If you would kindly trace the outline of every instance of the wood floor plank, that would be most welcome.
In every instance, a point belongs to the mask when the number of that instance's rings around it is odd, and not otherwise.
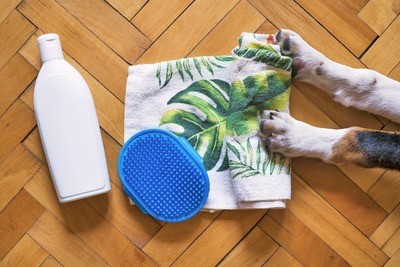
[[[27,150],[22,144],[18,145],[0,165],[0,188],[2,189],[2,193],[0,195],[0,212],[4,209],[9,202],[15,197],[22,188],[37,171],[41,167],[42,163]]]
[[[121,189],[114,187],[110,193],[97,196],[87,199],[87,203],[105,218],[126,237],[138,247],[141,248],[160,230],[161,226],[151,216],[143,214],[137,207],[130,204],[127,196]]]
[[[45,33],[52,32],[56,32],[60,37],[63,49],[93,76],[122,101],[124,101],[125,95],[125,90],[128,68],[128,64],[125,62],[114,52],[56,2],[51,0],[25,0],[18,6],[18,10],[29,19]]]
[[[399,227],[395,233],[382,248],[385,253],[390,257],[393,257],[396,252],[400,249],[400,229]]]
[[[296,0],[296,2],[317,20],[334,36],[349,49],[352,53],[358,57],[364,52],[377,36],[375,32],[362,20],[346,6],[346,4],[340,1],[336,1],[334,5],[330,0],[320,0],[314,1],[300,0]]]
[[[303,39],[328,57],[342,64],[362,68],[363,66],[359,60],[353,55],[336,39],[301,7],[292,0],[249,0],[250,3],[257,9],[271,22],[277,27],[290,29],[301,35]]]
[[[19,54],[21,54],[37,71],[41,69],[42,64],[39,53],[39,50],[37,40],[38,37],[44,34],[39,28],[25,43],[21,49],[19,50]],[[63,50],[64,57],[68,55],[64,51]]]
[[[264,265],[261,266],[266,267],[289,267],[287,266],[296,267],[301,267],[302,265],[291,255],[283,248],[281,246]]]
[[[95,266],[107,266],[106,262],[94,252],[72,232],[47,210],[28,231],[29,235],[45,249],[63,265],[70,266],[86,266],[90,265]]]
[[[400,203],[389,215],[385,220],[376,230],[370,237],[370,238],[378,247],[382,248],[385,243],[392,237],[398,228],[400,228]]]
[[[31,131],[29,135],[25,138],[22,144],[33,154],[39,159],[42,163],[47,165],[46,159],[42,145],[40,138],[39,132],[37,126],[35,129]]]
[[[121,145],[115,140],[107,133],[105,131],[101,130],[102,137],[105,150],[106,157],[108,168],[110,178],[114,185],[116,185],[118,188],[123,189],[123,187],[119,178],[118,169],[118,160],[119,154],[121,150]]]
[[[16,53],[0,72],[0,83],[2,87],[0,91],[0,117],[4,113],[23,91],[27,88],[29,84],[33,81],[37,74],[37,70],[29,63],[18,53]]]
[[[119,142],[123,144],[123,126],[124,108],[123,103],[119,100],[96,79],[77,62],[67,54],[64,53],[65,60],[78,70],[87,83],[92,94],[94,101],[100,125],[102,127]],[[41,31],[37,31],[23,47],[20,51],[21,55],[38,70],[40,69],[41,65],[36,39],[43,34]],[[33,109],[33,91],[34,83],[24,93],[22,100]]]
[[[389,77],[395,80],[400,81],[400,62],[390,73],[388,76]]]
[[[384,266],[385,267],[396,267],[400,266],[400,248],[396,253]]]
[[[260,14],[254,7],[245,0],[241,0],[221,21],[196,47],[188,56],[193,57],[207,55],[230,55],[233,48],[238,45],[238,38],[242,32],[255,32],[265,21],[265,17]],[[251,17],[251,19],[247,18]]]
[[[207,213],[209,212],[201,212],[194,218],[184,222],[169,224],[165,224],[155,236],[144,246],[143,251],[153,259],[159,266],[170,266],[186,249],[214,220],[221,212]],[[164,249],[160,249],[161,246]]]
[[[291,94],[290,99],[291,106],[290,107],[292,116],[297,119],[301,121],[305,122],[318,127],[335,129],[339,128],[337,124],[330,118],[319,108],[312,102],[296,87],[292,86]],[[382,175],[386,171],[383,169],[376,168],[374,169],[369,169],[358,167],[354,165],[346,164],[336,166],[339,168],[339,169],[365,192],[368,192],[369,190],[376,182]]]
[[[389,123],[391,121],[385,117],[383,117],[379,115],[374,114],[374,115],[379,121],[385,125]]]
[[[275,0],[250,0],[249,2],[256,8],[270,21],[279,28],[289,28],[301,35],[304,40],[331,59],[343,64],[358,68],[366,67],[313,18],[307,13],[296,3],[292,0],[285,0],[281,1]],[[381,129],[382,125],[377,119],[368,113],[351,108],[345,108],[341,105],[335,102],[328,96],[316,88],[306,84],[294,83],[297,87],[341,127],[348,127],[356,125],[363,127],[375,129]]]
[[[39,202],[23,189],[22,189],[11,202],[0,214],[0,260],[4,258],[4,257],[24,235],[31,226],[41,215],[45,210],[43,206]]]
[[[288,202],[287,209],[295,216],[299,219],[309,228],[333,249],[351,265],[374,266],[379,266],[384,264],[389,258],[379,249],[355,227],[311,188],[295,174],[292,174],[292,200]]]
[[[341,128],[319,108],[304,95],[296,86],[292,85],[291,87],[290,104],[290,111],[292,116],[298,120],[299,120],[317,127],[336,129]]]
[[[400,12],[400,1],[394,0],[370,0],[361,10],[357,15],[371,28],[380,36],[384,31],[396,17]]]
[[[280,246],[273,240],[260,228],[256,226],[227,256],[218,266],[260,266],[270,258],[276,251]]]
[[[20,100],[18,98],[13,104],[3,115],[0,119],[0,148],[0,163],[13,151],[28,133],[33,129],[36,124],[35,116],[32,110]]]
[[[369,192],[370,197],[374,200],[384,209],[389,213],[400,203],[400,196],[399,192],[400,188],[400,173],[395,171],[387,171],[374,186]]]
[[[109,5],[106,2],[94,0],[78,1],[80,0],[55,0],[63,7],[113,50],[124,59],[132,65],[136,59],[150,46],[151,42],[128,21]]]
[[[400,130],[400,124],[393,122],[389,122],[382,130],[386,131],[395,132],[399,132]]]
[[[105,0],[126,18],[130,21],[134,16],[148,1],[149,0]]]
[[[9,15],[17,6],[22,0],[0,0],[0,23],[4,21]]]
[[[130,205],[118,177],[117,160],[123,141],[124,100],[128,65],[138,63],[150,63],[190,56],[230,54],[241,32],[276,33],[279,27],[293,29],[315,48],[334,60],[353,67],[371,67],[395,79],[400,80],[399,44],[399,4],[392,0],[338,0],[334,4],[326,0],[317,0],[313,3],[303,0],[232,0],[224,1],[202,0],[163,1],[159,0],[89,0],[84,2],[60,0],[0,0],[0,147],[0,266],[86,266],[91,265],[158,266],[349,266],[398,266],[400,262],[400,218],[399,177],[383,169],[364,169],[350,164],[337,166],[323,164],[315,160],[297,159],[293,161],[292,198],[282,210],[227,211],[212,213],[202,212],[190,220],[174,224],[159,222]],[[45,32],[57,32],[61,37],[66,60],[80,72],[90,87],[96,106],[112,187],[109,193],[66,204],[59,204],[48,169],[33,111],[33,95],[36,75],[41,66],[36,38]],[[295,118],[315,126],[335,129],[354,126],[400,132],[400,125],[365,112],[341,106],[320,90],[297,82],[291,88],[290,109]]]
[[[0,263],[0,266],[39,266],[42,264],[49,254],[28,235],[24,235],[21,239],[6,256]]]
[[[267,19],[257,30],[256,32],[258,33],[265,34],[269,33],[270,34],[276,34],[278,32],[278,28],[269,21]]]
[[[321,162],[322,161],[302,158],[293,159],[292,166],[293,171],[298,175],[319,194],[325,199],[362,232],[369,237],[387,217],[387,213],[364,192],[347,178],[340,170],[333,165],[329,165]]]
[[[365,168],[349,163],[343,163],[345,164],[337,165],[337,166],[342,172],[361,188],[364,192],[368,192],[379,179],[385,172],[386,170],[382,168]]]
[[[223,211],[219,217],[201,234],[177,260],[172,266],[214,266],[233,248],[262,217],[265,214],[265,210],[254,210],[250,211]]]
[[[154,264],[146,255],[135,246],[120,232],[95,210],[83,200],[73,202],[65,204],[59,204],[47,167],[43,166],[24,188],[30,193],[81,239],[85,243],[105,260],[109,265],[134,265],[153,266]]]
[[[271,210],[258,224],[262,229],[294,257],[300,263],[305,266],[348,266],[347,262],[331,248],[319,237],[288,210]]]
[[[215,1],[211,0],[199,0],[190,5],[185,11],[158,39],[139,59],[136,63],[153,63],[156,61],[160,61],[180,58],[186,56],[197,44],[201,40],[209,33],[212,29],[240,0]],[[203,14],[207,14],[207,19],[203,20]]]
[[[152,238],[161,227],[158,223],[149,216],[142,213],[137,207],[130,205],[127,197],[121,190],[122,188],[117,171],[117,158],[121,147],[106,133],[102,130],[102,135],[106,153],[110,177],[112,181],[118,183],[119,188],[115,188],[109,193],[87,199],[88,204],[104,217],[115,227],[137,246],[141,248]],[[45,157],[40,140],[38,131],[36,128],[24,141],[25,146],[42,160],[45,161]]]
[[[62,266],[54,257],[50,256],[48,256],[45,261],[41,264],[41,267],[60,267]]]
[[[135,16],[132,20],[132,23],[152,41],[155,41],[180,15],[194,0],[172,0],[168,1],[160,0],[150,0]]]
[[[119,154],[121,150],[121,145],[107,133],[105,131],[101,130],[102,137],[106,155],[107,162],[110,178],[114,185],[115,185],[123,191],[123,187],[119,178],[118,169],[118,160]]]
[[[356,109],[352,107],[345,107],[341,104],[335,101],[327,94],[320,89],[314,86],[305,83],[295,82],[294,81],[294,85],[309,99],[317,106],[322,110],[337,124],[342,128],[357,126],[365,128],[380,130],[383,126],[383,124],[371,114],[367,112]]]
[[[18,50],[30,36],[30,35],[34,33],[35,29],[34,25],[17,11],[15,9],[0,25],[0,40],[2,40],[0,43],[0,70],[4,67],[7,62],[11,59]]]
[[[395,56],[400,54],[400,35],[397,33],[400,32],[400,16],[398,16],[385,31],[380,37],[368,50],[363,56],[361,60],[368,68],[373,69],[385,75],[389,74],[392,70],[398,64],[400,60],[398,56]]]
[[[366,4],[366,3],[371,0],[339,0],[339,1],[347,6],[353,13],[357,14]]]

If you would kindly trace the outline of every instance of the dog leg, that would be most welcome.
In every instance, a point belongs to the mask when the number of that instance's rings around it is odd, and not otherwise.
[[[292,118],[289,114],[275,111],[264,114],[265,119],[261,120],[260,131],[266,143],[266,148],[272,152],[280,153],[289,157],[311,157],[318,158],[330,163],[339,164],[346,162],[350,162],[363,167],[380,167],[392,169],[400,169],[400,135],[395,133],[368,130],[357,127],[353,127],[345,129],[334,129],[318,128]]]
[[[322,89],[332,96],[334,100],[341,103],[346,106],[351,106],[386,117],[396,122],[400,123],[400,82],[391,79],[372,70],[366,69],[355,69],[335,62],[329,59],[309,45],[295,32],[283,29],[278,32],[276,37],[277,41],[281,48],[282,54],[291,56],[293,59],[293,79],[314,85]]]

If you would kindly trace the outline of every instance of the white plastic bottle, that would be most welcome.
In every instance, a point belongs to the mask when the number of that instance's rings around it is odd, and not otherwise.
[[[93,99],[87,84],[77,70],[64,60],[60,40],[58,34],[45,34],[38,38],[41,60],[43,64],[37,79],[34,92],[34,107],[38,126],[43,146],[51,174],[59,199],[61,203],[72,201],[108,192],[110,188],[110,182],[103,144]]]

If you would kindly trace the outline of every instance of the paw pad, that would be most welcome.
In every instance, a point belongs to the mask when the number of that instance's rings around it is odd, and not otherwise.
[[[291,42],[290,37],[288,37],[283,41],[282,48],[282,49],[288,52],[290,51],[291,46]]]

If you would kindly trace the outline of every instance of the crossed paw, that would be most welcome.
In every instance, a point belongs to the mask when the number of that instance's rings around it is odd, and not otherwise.
[[[325,70],[324,64],[326,60],[326,57],[312,47],[306,42],[296,33],[290,30],[282,29],[277,33],[276,38],[277,42],[281,49],[282,54],[289,56],[293,59],[292,68],[292,77],[298,80],[304,80],[313,76],[318,75],[322,75]]]
[[[266,147],[269,151],[283,154],[290,157],[293,153],[294,145],[297,141],[296,140],[296,121],[290,115],[286,113],[281,112],[277,111],[268,111],[263,113],[264,119],[261,120],[260,131],[263,137],[262,137],[265,142]]]

